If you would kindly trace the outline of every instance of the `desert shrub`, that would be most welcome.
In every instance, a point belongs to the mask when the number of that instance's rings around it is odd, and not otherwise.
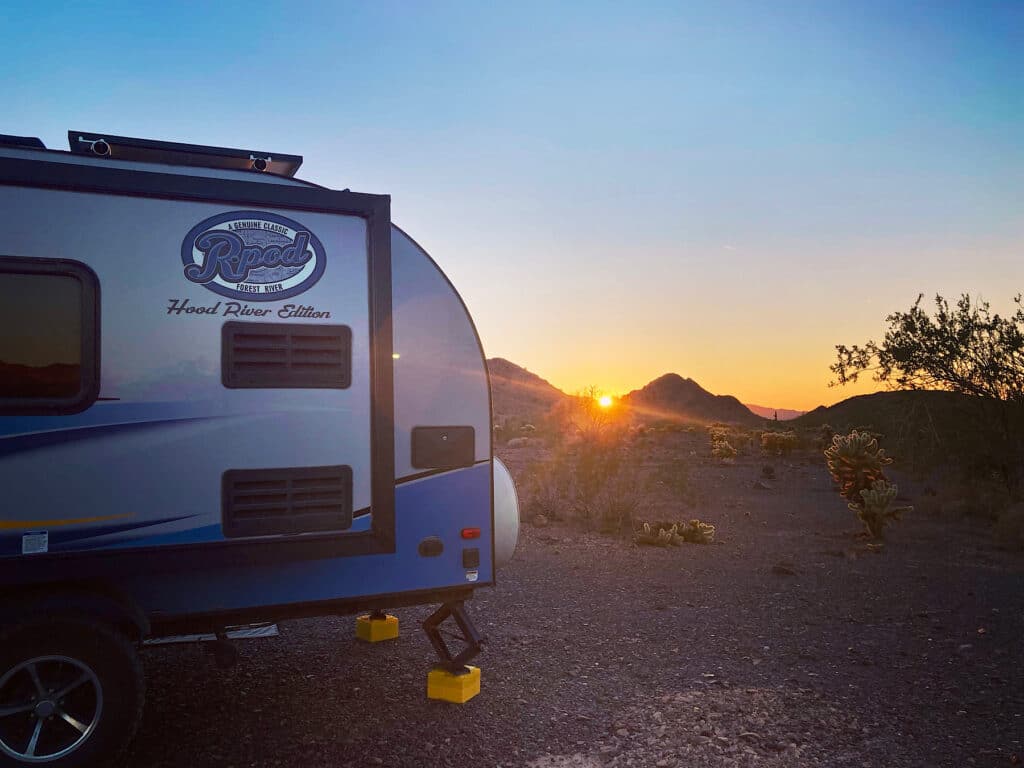
[[[824,424],[820,426],[808,429],[808,438],[812,449],[817,452],[826,450],[831,444],[836,431],[830,424]]]
[[[596,399],[585,391],[548,415],[560,428],[563,438],[553,441],[551,458],[533,468],[529,490],[530,503],[535,510],[553,519],[570,519],[587,527],[611,533],[632,531],[635,514],[643,499],[643,475],[633,443],[633,434],[621,414],[610,414],[596,405]]]
[[[773,431],[766,431],[761,434],[761,445],[763,450],[770,455],[781,456],[788,456],[798,446],[798,437],[796,432],[792,431],[781,432]]]
[[[972,477],[963,477],[941,483],[939,491],[933,491],[937,497],[933,506],[942,516],[948,519],[971,517],[979,518],[994,522],[1014,504],[1014,500],[998,473],[989,468],[989,472],[979,471]]]
[[[637,514],[643,502],[644,490],[641,475],[630,461],[626,461],[614,475],[608,478],[601,489],[593,500],[593,507],[596,517],[595,523],[603,533],[616,534],[628,534],[632,529]]]
[[[573,468],[572,497],[573,506],[577,516],[588,521],[597,514],[598,498],[610,480],[620,474],[628,450],[621,438],[582,443],[573,448],[574,464]]]
[[[848,507],[856,513],[870,535],[874,538],[881,538],[885,525],[898,518],[900,513],[910,511],[910,507],[895,508],[891,506],[897,494],[897,487],[886,480],[883,468],[893,461],[879,445],[877,438],[869,433],[854,431],[845,436],[836,435],[825,453],[828,469],[840,494],[848,503]]]
[[[531,515],[542,514],[553,520],[565,518],[572,485],[572,467],[571,458],[566,451],[560,450],[555,452],[549,460],[535,464],[530,467],[525,484],[526,507]]]
[[[837,361],[831,367],[838,384],[854,383],[862,373],[871,372],[874,379],[898,389],[943,390],[962,395],[971,416],[969,434],[958,434],[936,453],[941,460],[943,451],[957,459],[975,465],[967,471],[994,469],[1014,499],[1024,494],[1024,301],[1019,293],[1014,299],[1015,311],[1011,316],[991,312],[989,303],[963,294],[953,307],[942,295],[936,295],[932,315],[922,305],[922,294],[907,312],[895,312],[886,317],[887,329],[881,343],[870,339],[865,345],[836,345]],[[920,450],[935,449],[934,436],[926,433]]]

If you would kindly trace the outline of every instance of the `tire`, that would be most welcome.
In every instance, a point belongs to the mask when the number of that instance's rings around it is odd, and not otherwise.
[[[31,618],[0,630],[0,768],[25,768],[30,765],[51,768],[109,768],[121,761],[139,725],[144,701],[144,680],[138,654],[132,642],[111,626],[93,619],[70,617]]]

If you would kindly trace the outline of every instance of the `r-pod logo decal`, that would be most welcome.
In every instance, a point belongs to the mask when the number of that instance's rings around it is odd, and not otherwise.
[[[181,252],[185,277],[222,296],[251,301],[275,301],[297,296],[312,287],[323,275],[326,265],[325,250],[319,239],[305,227],[293,220],[274,214],[255,211],[234,211],[205,219],[190,230],[183,242]]]

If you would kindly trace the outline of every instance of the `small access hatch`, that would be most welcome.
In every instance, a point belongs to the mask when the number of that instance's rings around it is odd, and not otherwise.
[[[420,469],[447,469],[470,466],[475,462],[475,432],[472,426],[419,426],[412,429],[412,467]]]

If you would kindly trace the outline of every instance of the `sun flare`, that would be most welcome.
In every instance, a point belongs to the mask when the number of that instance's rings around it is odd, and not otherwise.
[[[607,395],[603,395],[598,398],[598,405],[602,408],[609,408],[613,404],[613,400],[611,396]]]

